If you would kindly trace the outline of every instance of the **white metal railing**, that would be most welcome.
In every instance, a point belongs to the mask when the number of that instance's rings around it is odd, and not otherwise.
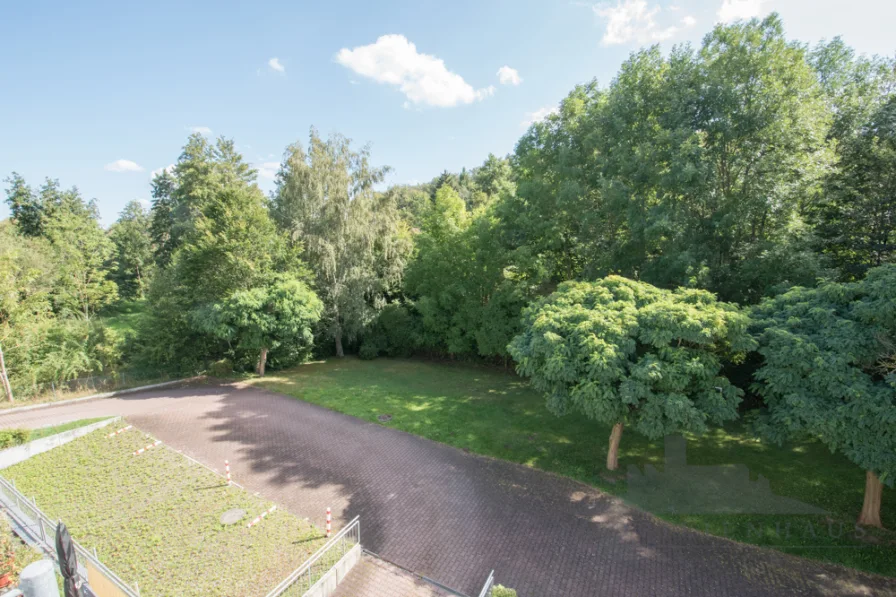
[[[23,494],[16,489],[14,483],[0,476],[0,500],[4,505],[8,514],[22,531],[28,534],[32,542],[38,545],[48,555],[56,562],[55,535],[57,525],[37,507],[33,499],[29,501]],[[91,566],[117,587],[128,597],[140,597],[139,588],[135,582],[133,587],[126,583],[99,560],[94,553],[90,552],[75,541],[73,542],[79,562],[89,562]],[[78,573],[84,583],[88,581],[86,569],[79,566]]]
[[[278,597],[287,593],[291,596],[298,597],[305,594],[316,582],[356,545],[360,543],[360,520],[357,516],[337,533],[298,568],[277,585],[266,597]]]
[[[494,570],[492,570],[489,575],[482,589],[479,594],[479,597],[487,597],[491,594],[491,590],[494,583]]]

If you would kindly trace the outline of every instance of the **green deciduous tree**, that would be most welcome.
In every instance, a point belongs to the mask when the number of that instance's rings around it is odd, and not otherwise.
[[[320,318],[323,305],[311,289],[302,281],[291,275],[279,275],[272,278],[268,284],[238,291],[223,301],[206,307],[194,314],[199,327],[234,344],[237,350],[253,352],[258,355],[256,369],[258,375],[264,376],[269,353],[278,356],[282,362],[295,362],[309,353],[313,343],[312,328]]]
[[[113,302],[118,296],[117,286],[109,277],[106,265],[113,256],[114,246],[99,223],[99,215],[94,202],[85,203],[75,189],[64,192],[62,200],[45,219],[43,234],[50,242],[56,254],[57,280],[54,292],[54,303],[57,312],[79,312],[86,321],[100,308]]]
[[[760,427],[766,436],[779,441],[790,438],[814,437],[867,471],[865,501],[858,520],[859,524],[881,526],[880,512],[883,481],[892,486],[896,477],[896,378],[893,367],[896,346],[896,266],[888,265],[870,270],[864,281],[844,284],[829,282],[814,288],[795,288],[780,296],[764,301],[753,309],[754,324],[760,339],[759,351],[764,360],[756,375],[756,389],[764,398],[767,411]]]
[[[514,158],[517,169],[517,191],[501,211],[514,247],[528,248],[532,272],[542,271],[553,282],[619,273],[666,287],[685,285],[709,288],[728,300],[755,301],[775,286],[814,279],[818,271],[804,238],[803,211],[817,195],[832,157],[826,136],[831,116],[803,46],[786,41],[780,20],[774,14],[766,19],[716,27],[696,50],[682,45],[665,57],[656,46],[631,55],[606,91],[593,84],[577,87],[560,106],[559,113],[531,127],[518,144]],[[767,260],[770,250],[787,243],[788,249]]]
[[[54,312],[54,303],[60,291],[60,273],[59,254],[49,240],[39,237],[23,236],[11,222],[0,222],[0,339],[5,355],[5,361],[12,386],[30,397],[36,384],[65,381],[113,365],[109,352],[112,348],[101,323],[85,321],[79,310]]]
[[[821,249],[851,279],[861,278],[868,269],[891,261],[896,253],[896,95],[877,110],[857,133],[843,139],[838,147],[839,167],[829,178],[825,196],[814,209]]]
[[[489,357],[506,357],[506,345],[519,329],[519,315],[529,295],[527,288],[507,267],[508,256],[502,245],[497,221],[489,209],[472,216],[455,190],[446,183],[437,191],[435,199],[425,217],[423,230],[417,239],[418,251],[406,274],[405,291],[415,302],[415,307],[422,320],[423,344],[430,349],[455,355],[475,355]]]
[[[520,374],[531,379],[533,386],[546,394],[549,409],[558,415],[573,411],[613,426],[606,467],[614,471],[618,465],[618,448],[624,424],[649,437],[656,438],[682,431],[699,433],[705,431],[709,422],[718,423],[735,418],[742,393],[720,374],[722,357],[737,360],[756,345],[747,331],[748,317],[735,306],[718,301],[709,291],[683,289],[668,291],[614,275],[596,282],[563,282],[554,294],[533,304],[524,312],[523,331],[508,346]]]
[[[154,255],[150,228],[152,219],[149,212],[137,201],[131,201],[125,206],[116,222],[110,229],[108,234],[114,245],[114,266],[112,278],[118,286],[121,298],[143,298],[150,282],[154,266]]]
[[[336,134],[324,142],[312,128],[307,154],[298,142],[288,148],[277,179],[277,188],[272,197],[272,212],[275,219],[294,241],[303,243],[305,257],[315,277],[315,288],[325,307],[322,320],[326,335],[334,342],[337,355],[344,356],[343,339],[355,340],[385,303],[384,294],[398,283],[410,248],[409,236],[390,195],[376,193],[373,186],[382,181],[387,169],[370,166],[368,149],[354,151],[346,138]]]

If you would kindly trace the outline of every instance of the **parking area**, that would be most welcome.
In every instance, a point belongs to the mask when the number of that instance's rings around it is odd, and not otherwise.
[[[322,526],[327,505],[333,508],[335,527],[359,514],[363,546],[402,566],[472,596],[476,594],[492,568],[499,583],[519,589],[521,597],[619,595],[705,595],[709,596],[810,595],[896,595],[896,581],[787,556],[670,525],[597,490],[574,481],[521,466],[468,454],[463,451],[260,389],[231,385],[191,385],[0,416],[0,427],[33,427],[89,417],[120,415],[184,453],[220,470],[228,459],[235,481]]]

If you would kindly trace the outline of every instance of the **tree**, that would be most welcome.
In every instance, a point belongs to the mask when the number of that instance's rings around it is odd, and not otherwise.
[[[225,301],[237,292],[268,285],[276,275],[290,273],[299,278],[308,275],[299,258],[302,243],[290,244],[271,219],[263,194],[254,182],[254,174],[234,151],[230,141],[219,140],[214,149],[192,135],[184,151],[185,157],[174,168],[174,189],[169,196],[177,201],[171,204],[174,224],[164,244],[171,253],[169,264],[161,268],[154,277],[148,296],[152,314],[141,332],[141,360],[154,367],[164,366],[182,370],[196,370],[210,359],[219,359],[233,352],[226,340],[198,324],[197,314]],[[154,216],[161,212],[158,200],[154,207]]]
[[[234,141],[221,137],[211,144],[202,134],[194,133],[189,137],[177,162],[171,171],[164,170],[153,178],[152,189],[153,202],[151,232],[155,247],[157,264],[161,267],[167,266],[186,235],[190,231],[196,217],[200,215],[205,204],[225,189],[241,185],[253,185],[256,180],[256,173],[236,150]]]
[[[523,332],[514,338],[508,349],[517,364],[517,372],[531,379],[533,386],[546,394],[548,408],[559,416],[571,411],[613,426],[607,458],[607,468],[614,471],[618,466],[618,447],[625,424],[651,439],[682,431],[697,433],[705,431],[708,422],[718,423],[736,418],[742,392],[720,374],[723,358],[739,361],[755,344],[747,331],[748,319],[736,306],[718,301],[708,291],[685,289],[669,291],[613,275],[596,282],[564,282],[552,295],[537,302],[523,312]]]
[[[168,170],[164,170],[152,178],[151,193],[152,198],[151,219],[149,230],[152,245],[154,249],[154,259],[157,267],[165,267],[169,265],[179,236],[177,207],[174,197],[174,193],[177,187],[177,181]]]
[[[21,175],[14,172],[5,180],[10,186],[6,189],[7,197],[6,201],[9,207],[12,218],[23,235],[31,237],[41,236],[43,229],[43,211],[39,199]]]
[[[99,308],[113,301],[117,296],[117,288],[114,282],[108,279],[106,265],[112,254],[112,245],[99,223],[99,214],[94,201],[84,201],[76,187],[63,191],[57,180],[47,179],[35,195],[20,175],[14,173],[8,180],[11,185],[7,192],[7,201],[10,205],[17,228],[25,238],[41,238],[48,241],[54,253],[52,269],[55,269],[55,284],[51,294],[53,307],[56,313],[79,313],[86,321]]]
[[[50,242],[56,254],[58,276],[53,295],[56,312],[79,312],[86,322],[100,308],[116,300],[118,293],[117,285],[109,279],[106,266],[113,254],[114,246],[99,223],[99,214],[94,202],[84,202],[76,188],[60,193],[59,200],[52,203],[44,201],[45,215],[43,234]],[[45,211],[48,205],[54,205],[52,211]]]
[[[408,267],[404,286],[406,294],[413,298],[423,326],[423,344],[431,349],[452,354],[505,357],[507,344],[519,330],[520,313],[529,295],[527,286],[507,270],[508,256],[501,243],[497,220],[488,208],[472,218],[457,192],[446,183],[437,192],[434,201],[425,216],[423,230],[417,239],[418,253]]]
[[[30,396],[29,388],[39,383],[64,381],[101,368],[110,361],[99,353],[108,353],[111,347],[104,340],[102,326],[85,321],[79,310],[71,311],[65,309],[55,312],[53,306],[59,292],[59,272],[66,269],[59,264],[59,255],[53,245],[46,238],[26,236],[9,222],[0,222],[0,343],[3,347],[10,384]]]
[[[870,270],[863,281],[851,283],[826,282],[815,288],[798,287],[773,299],[767,299],[753,309],[754,326],[759,338],[759,352],[765,360],[756,374],[756,390],[764,397],[766,411],[759,428],[768,437],[779,442],[792,438],[814,437],[834,451],[839,452],[866,471],[865,499],[857,523],[881,527],[880,515],[882,483],[893,485],[896,472],[896,371],[896,266],[886,265]]]
[[[337,134],[324,142],[312,128],[307,155],[299,143],[289,146],[277,177],[277,187],[271,199],[273,217],[294,241],[303,243],[307,261],[315,277],[315,288],[325,307],[322,320],[327,335],[334,342],[337,356],[344,356],[343,339],[354,340],[385,304],[384,294],[399,281],[410,246],[407,233],[403,233],[400,215],[389,195],[375,193],[374,186],[383,180],[387,169],[370,166],[368,149],[353,151],[349,139]]]
[[[830,112],[803,46],[786,40],[780,20],[775,16],[715,28],[696,50],[684,44],[665,56],[657,46],[632,54],[606,90],[593,83],[575,88],[561,104],[558,113],[532,126],[518,143],[513,160],[517,176],[517,196],[508,198],[501,209],[512,248],[526,249],[526,269],[555,283],[570,279],[588,279],[618,273],[665,287],[684,285],[708,288],[727,300],[754,302],[779,285],[813,281],[819,273],[805,238],[804,211],[817,196],[833,156],[827,138]],[[789,248],[765,263],[765,255],[784,243]]]
[[[130,201],[122,211],[117,221],[110,229],[108,234],[114,245],[114,268],[112,277],[118,286],[120,295],[124,298],[143,298],[149,283],[154,266],[153,249],[151,234],[151,216],[138,201]]]
[[[293,276],[280,275],[274,277],[269,284],[235,292],[223,302],[212,305],[197,313],[198,326],[221,338],[235,343],[238,350],[253,351],[258,355],[256,371],[259,376],[264,376],[269,352],[281,351],[284,361],[294,360],[310,351],[313,341],[312,327],[319,320],[323,306],[315,294],[305,283]]]
[[[808,58],[815,72],[832,117],[831,125],[828,131],[828,138],[842,140],[855,135],[872,116],[896,91],[896,57],[856,56],[855,51],[844,43],[841,38],[837,37],[828,42],[821,42],[809,53]]]
[[[848,279],[860,279],[868,269],[891,261],[896,251],[896,96],[877,111],[858,133],[843,140],[838,147],[839,169],[829,177],[826,196],[818,205],[815,210],[820,247],[845,274]]]

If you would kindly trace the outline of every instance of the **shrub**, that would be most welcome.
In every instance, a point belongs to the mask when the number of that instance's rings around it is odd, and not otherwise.
[[[373,322],[367,328],[359,350],[359,356],[363,359],[372,359],[383,354],[393,357],[409,356],[419,348],[421,343],[421,325],[419,320],[405,304],[393,303],[384,307]]]
[[[491,593],[491,597],[517,597],[517,593],[516,590],[499,585],[495,585],[492,589]]]
[[[229,359],[225,358],[213,362],[208,368],[208,375],[215,377],[227,377],[233,373],[233,362]]]
[[[5,430],[0,430],[0,449],[3,449],[16,446],[21,445],[27,442],[30,436],[30,431],[23,429],[9,429]]]

